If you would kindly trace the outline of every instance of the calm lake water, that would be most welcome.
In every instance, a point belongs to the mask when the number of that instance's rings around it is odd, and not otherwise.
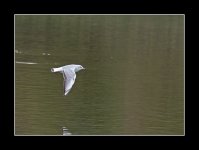
[[[62,15],[15,15],[15,135],[62,135],[62,127],[66,127],[72,135],[177,135],[184,135],[184,15],[158,15],[156,16],[144,15]],[[77,73],[76,81],[71,91],[67,96],[63,96],[63,76],[59,73],[53,73],[49,70],[54,67],[59,67],[68,64],[80,64],[87,69]]]

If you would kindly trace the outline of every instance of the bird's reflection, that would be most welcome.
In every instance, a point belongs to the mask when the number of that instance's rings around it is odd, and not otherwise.
[[[71,134],[66,127],[62,127],[64,137],[65,136],[67,136],[71,135]]]

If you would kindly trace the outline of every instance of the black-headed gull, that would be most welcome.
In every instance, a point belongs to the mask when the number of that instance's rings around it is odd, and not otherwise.
[[[64,83],[64,95],[67,95],[70,91],[72,87],[75,82],[76,76],[76,72],[81,71],[79,70],[86,69],[80,65],[72,64],[71,65],[67,65],[62,67],[57,68],[53,68],[52,67],[51,72],[59,72],[63,74],[64,81],[63,85]]]

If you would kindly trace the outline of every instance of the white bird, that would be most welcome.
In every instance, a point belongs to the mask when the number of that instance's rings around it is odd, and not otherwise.
[[[76,72],[81,71],[79,70],[86,69],[80,65],[72,64],[71,65],[67,65],[62,67],[57,68],[53,68],[52,67],[51,72],[59,72],[63,74],[64,81],[63,85],[64,83],[64,95],[67,95],[70,91],[72,87],[75,82],[76,76]]]

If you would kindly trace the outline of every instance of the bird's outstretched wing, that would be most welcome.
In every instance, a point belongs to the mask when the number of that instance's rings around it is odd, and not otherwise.
[[[68,69],[63,71],[64,83],[63,82],[64,86],[64,95],[67,95],[70,91],[72,87],[75,82],[76,76],[75,72],[71,69]]]

